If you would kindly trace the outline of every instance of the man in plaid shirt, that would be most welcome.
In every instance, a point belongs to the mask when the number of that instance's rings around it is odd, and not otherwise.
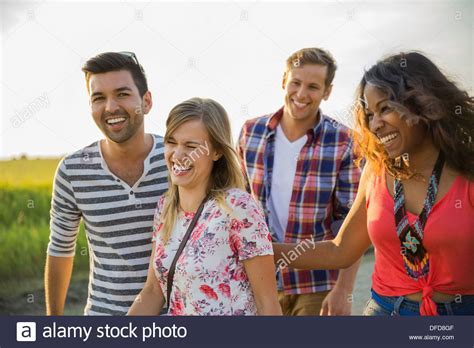
[[[306,240],[313,242],[334,239],[355,198],[361,171],[354,165],[353,144],[349,129],[323,114],[319,107],[322,100],[327,100],[332,90],[332,83],[337,66],[330,53],[318,48],[305,48],[294,53],[287,60],[287,65],[283,80],[283,88],[285,92],[284,106],[274,113],[246,121],[240,133],[238,150],[251,193],[261,203],[274,239],[281,242],[301,243],[301,248],[312,246]],[[279,300],[285,315],[351,315],[352,292],[359,262],[347,269],[339,271],[331,270],[296,270],[284,267],[284,259],[278,265]]]

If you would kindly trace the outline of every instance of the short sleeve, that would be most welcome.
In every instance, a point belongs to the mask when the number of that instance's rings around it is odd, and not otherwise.
[[[244,260],[252,258],[256,256],[273,255],[273,251],[271,237],[262,211],[260,207],[249,193],[239,190],[232,190],[227,200],[232,210],[230,222],[230,245],[233,252],[237,254],[240,260]]]
[[[165,200],[165,196],[163,195],[159,197],[156,209],[155,209],[152,233],[152,242],[155,242],[158,234],[161,230],[163,226],[163,224],[161,220],[161,213],[163,209]]]

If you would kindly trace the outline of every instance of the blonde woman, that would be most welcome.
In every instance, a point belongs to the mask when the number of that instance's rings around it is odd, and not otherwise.
[[[255,201],[244,189],[244,181],[233,145],[229,119],[223,107],[211,99],[192,98],[175,106],[171,111],[166,123],[165,146],[165,158],[169,171],[169,191],[159,199],[154,221],[153,252],[150,263],[146,284],[129,311],[129,315],[157,315],[168,301],[168,315],[281,315],[281,309],[277,299],[275,272],[271,239],[263,215]]]

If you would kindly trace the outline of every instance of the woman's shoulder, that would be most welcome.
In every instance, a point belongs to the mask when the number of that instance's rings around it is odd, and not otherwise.
[[[366,193],[365,194],[366,201],[370,195],[376,190],[377,193],[380,189],[380,184],[384,184],[386,179],[386,172],[383,167],[380,171],[376,171],[370,164],[366,164],[363,169],[360,182],[359,183],[359,190]]]
[[[237,208],[244,209],[258,205],[252,195],[244,190],[237,188],[233,188],[225,190],[225,200],[228,205],[233,209]]]
[[[474,208],[474,180],[466,175],[458,171],[451,171],[449,173],[452,184],[449,186],[454,186],[454,190],[456,190],[459,192],[464,192],[470,204],[471,208]]]
[[[164,207],[165,202],[166,198],[166,194],[162,194],[164,195],[159,196],[157,203],[157,209],[160,210]]]
[[[225,197],[227,202],[233,205],[238,201],[247,200],[253,199],[252,198],[252,197],[249,193],[244,190],[237,188],[230,188],[225,191]]]

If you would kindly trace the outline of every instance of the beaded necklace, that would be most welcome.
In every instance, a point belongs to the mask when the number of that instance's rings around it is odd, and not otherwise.
[[[394,209],[396,229],[401,245],[401,253],[403,257],[405,269],[408,275],[415,280],[426,277],[429,272],[429,254],[423,246],[423,233],[425,225],[437,195],[439,182],[444,164],[444,157],[440,151],[431,175],[423,208],[421,212],[412,225],[408,222],[403,185],[400,180],[395,178],[394,183]]]

